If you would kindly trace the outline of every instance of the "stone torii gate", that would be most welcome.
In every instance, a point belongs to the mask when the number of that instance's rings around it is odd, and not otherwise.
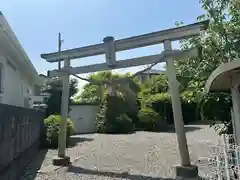
[[[61,113],[62,119],[60,129],[58,155],[53,161],[53,164],[58,165],[64,165],[70,161],[70,158],[66,156],[65,152],[66,146],[66,127],[68,112],[69,82],[69,76],[72,75],[92,72],[116,69],[130,67],[162,62],[167,62],[167,75],[171,97],[174,119],[175,128],[177,136],[178,146],[181,159],[181,166],[176,167],[176,173],[177,177],[186,179],[190,178],[197,179],[197,166],[191,165],[189,155],[182,114],[179,90],[178,89],[179,84],[176,78],[176,71],[174,65],[174,60],[189,57],[196,57],[198,54],[198,49],[194,48],[182,51],[178,50],[172,50],[171,41],[175,41],[200,35],[200,31],[207,29],[209,21],[200,22],[184,26],[146,34],[123,39],[116,40],[112,37],[107,37],[103,39],[103,43],[57,52],[45,54],[41,54],[41,58],[42,58],[51,63],[64,61],[64,67],[59,70],[48,71],[48,76],[53,77],[59,76],[61,79],[63,84],[62,89],[62,96]],[[163,43],[164,47],[164,51],[160,54],[135,58],[123,60],[116,60],[116,52],[153,45]],[[75,67],[70,67],[70,60],[92,56],[101,55],[105,53],[106,63],[94,64],[85,66]]]

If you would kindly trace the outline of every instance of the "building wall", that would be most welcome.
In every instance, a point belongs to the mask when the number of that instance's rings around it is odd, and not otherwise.
[[[73,121],[76,133],[92,133],[96,132],[96,126],[95,121],[99,107],[98,105],[73,105],[69,108],[71,108],[71,110],[69,114],[70,117]]]
[[[2,65],[1,84],[2,90],[0,94],[0,103],[24,107],[32,107],[32,103],[30,98],[33,94],[34,85],[31,85],[28,80],[28,77],[23,73],[25,72],[20,72],[18,66],[9,58],[1,54],[0,58],[0,62]],[[9,65],[9,60],[13,64]]]

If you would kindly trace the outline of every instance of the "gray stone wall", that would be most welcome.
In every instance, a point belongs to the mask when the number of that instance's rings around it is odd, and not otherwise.
[[[0,180],[17,180],[21,174],[22,171],[25,167],[32,159],[35,156],[39,149],[39,143],[41,126],[43,126],[44,113],[42,111],[38,111],[34,109],[30,109],[19,107],[2,104],[0,104]]]

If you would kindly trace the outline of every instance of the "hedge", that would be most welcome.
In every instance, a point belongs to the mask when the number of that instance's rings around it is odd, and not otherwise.
[[[43,134],[41,140],[41,147],[44,148],[57,148],[58,146],[58,140],[60,128],[61,116],[59,115],[50,115],[49,117],[44,120],[44,127]],[[67,124],[66,141],[66,142],[68,146],[69,138],[74,132],[74,128],[72,120],[68,118],[67,120]]]

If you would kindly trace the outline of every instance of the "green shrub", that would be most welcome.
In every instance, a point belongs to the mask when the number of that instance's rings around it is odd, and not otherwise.
[[[100,109],[98,113],[97,112],[96,120],[96,124],[97,132],[100,133],[105,133],[109,130],[108,129],[106,121],[106,102],[102,102],[104,103],[100,104]]]
[[[149,108],[143,108],[139,111],[138,115],[139,119],[139,124],[138,122],[137,128],[141,130],[154,131],[158,131],[163,129],[166,128],[164,121],[158,113],[157,113],[153,110]]]
[[[162,116],[162,120],[163,118],[164,122],[168,122],[169,124],[173,124],[173,119],[172,106],[170,96],[168,93],[159,93],[157,94],[144,96],[139,98],[141,98],[141,103],[143,108],[149,108],[153,110]]]
[[[133,130],[133,124],[131,118],[130,118],[125,114],[121,114],[120,116],[116,117],[116,119],[113,125],[114,132],[112,133],[131,133]]]
[[[42,140],[41,145],[46,148],[57,148],[58,146],[58,139],[60,127],[61,117],[60,115],[50,115],[49,117],[44,120],[44,127],[43,136]],[[74,128],[72,120],[71,121],[68,117],[67,121],[67,125],[66,140],[68,146],[68,141],[70,136],[74,133]]]
[[[156,112],[162,116],[163,120],[169,124],[173,124],[174,122],[172,107],[171,99],[169,93],[157,93],[159,94],[149,95],[141,97],[140,96],[141,100],[142,107],[145,107],[153,109]],[[194,100],[195,96],[192,91],[186,91],[181,94],[181,104],[183,116],[184,124],[188,124],[194,121],[199,120],[200,116],[200,107],[197,103],[195,99]]]
[[[126,103],[123,98],[122,98],[118,96],[106,96],[105,100],[104,101],[100,106],[100,110],[98,114],[96,119],[97,131],[100,133],[128,133],[132,132],[133,128],[133,124],[131,119],[127,114],[128,111]]]

